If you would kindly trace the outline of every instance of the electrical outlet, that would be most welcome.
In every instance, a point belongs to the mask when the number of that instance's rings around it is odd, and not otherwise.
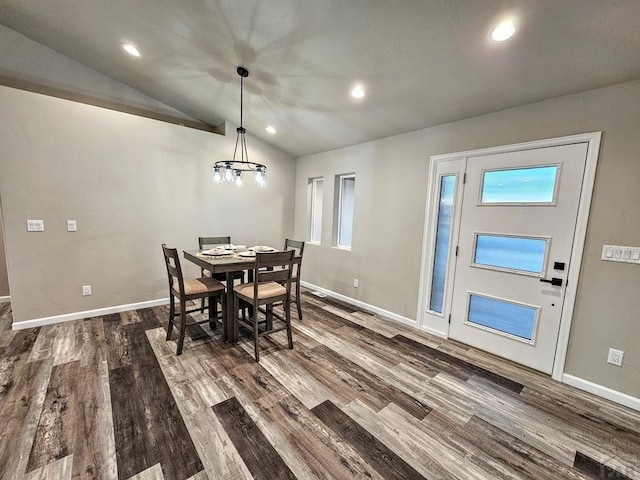
[[[27,220],[27,231],[30,232],[43,232],[44,230],[44,221],[42,220]]]
[[[354,279],[353,282],[353,286],[356,288],[360,287],[359,286],[359,281],[358,279]]]
[[[92,295],[91,285],[85,285],[83,286],[82,287],[82,292],[83,296],[88,296]]]
[[[609,350],[607,362],[610,364],[618,366],[622,366],[622,365],[624,353],[625,352],[611,348]]]
[[[75,220],[67,220],[67,231],[70,232],[76,232],[77,230],[77,224]]]

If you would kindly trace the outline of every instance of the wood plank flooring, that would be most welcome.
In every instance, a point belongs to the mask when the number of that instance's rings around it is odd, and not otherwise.
[[[452,341],[443,340],[333,300],[302,293],[304,322],[294,319],[294,350],[287,349],[285,333],[262,339],[261,364],[254,363],[248,337],[234,347],[220,342],[220,331],[198,326],[188,331],[183,355],[175,357],[175,340],[165,341],[168,307],[145,309],[21,331],[11,331],[11,304],[0,304],[0,479],[266,479],[547,479],[640,478],[640,413],[555,382],[548,377]]]

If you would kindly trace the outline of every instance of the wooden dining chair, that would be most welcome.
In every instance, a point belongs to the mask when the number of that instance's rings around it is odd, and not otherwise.
[[[162,248],[169,282],[170,308],[166,340],[170,340],[174,324],[175,317],[179,317],[179,323],[176,327],[179,331],[179,337],[177,345],[177,355],[182,355],[186,326],[209,322],[212,329],[217,328],[217,301],[221,302],[223,322],[225,313],[225,288],[223,284],[211,277],[204,277],[186,280],[183,277],[177,249],[173,248],[168,248],[162,243]],[[187,301],[208,298],[209,318],[202,321],[187,323],[187,314],[199,311],[199,308],[187,310],[186,305]],[[179,311],[176,311],[176,298],[179,302]]]
[[[253,334],[255,360],[259,363],[259,337],[271,334],[283,330],[287,331],[289,349],[293,349],[293,344],[290,313],[291,293],[291,278],[295,252],[291,250],[271,253],[257,253],[253,270],[253,282],[238,285],[234,287],[234,338],[238,338],[240,324],[250,330]],[[251,314],[248,321],[238,317],[238,308],[249,306]],[[283,303],[284,317],[273,311],[274,303]],[[273,319],[275,318],[285,325],[274,328]],[[264,314],[264,322],[259,322],[259,318],[260,313]],[[264,330],[260,329],[260,323],[264,323]]]
[[[291,281],[295,287],[295,299],[291,301],[296,303],[298,316],[299,320],[302,320],[302,310],[300,300],[300,274],[305,242],[291,239],[285,239],[284,250],[294,250],[296,253],[295,257],[299,257],[294,262]]]
[[[216,237],[198,237],[199,249],[201,250],[217,246],[231,244],[231,236],[218,236]],[[222,273],[212,274],[203,268],[201,268],[201,277],[210,276],[222,282],[226,282],[226,274]],[[244,271],[240,271],[233,274],[234,281],[239,279],[240,283],[244,283]],[[205,305],[204,298],[201,303],[201,312],[204,312]]]

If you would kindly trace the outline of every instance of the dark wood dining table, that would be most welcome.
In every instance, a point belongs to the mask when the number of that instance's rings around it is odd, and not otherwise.
[[[255,257],[242,257],[236,254],[225,256],[214,256],[202,255],[199,250],[184,250],[183,253],[185,259],[214,274],[218,274],[222,273],[226,274],[226,313],[223,317],[223,340],[233,342],[237,341],[233,325],[233,316],[239,313],[234,311],[234,293],[233,289],[234,273],[241,271],[253,269],[255,265]],[[301,262],[301,257],[297,254],[293,261]]]

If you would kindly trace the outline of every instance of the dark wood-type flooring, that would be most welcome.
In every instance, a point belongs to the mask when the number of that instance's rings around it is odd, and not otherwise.
[[[248,338],[235,347],[221,343],[219,332],[196,326],[189,331],[183,356],[175,357],[175,341],[165,342],[167,307],[139,310],[20,331],[11,331],[11,304],[0,304],[0,479],[248,479],[506,479],[640,478],[640,414],[557,382],[545,376],[452,341],[446,341],[340,303],[303,292],[304,323],[294,319],[294,350],[287,350],[285,335],[262,339],[261,364],[254,363]]]

